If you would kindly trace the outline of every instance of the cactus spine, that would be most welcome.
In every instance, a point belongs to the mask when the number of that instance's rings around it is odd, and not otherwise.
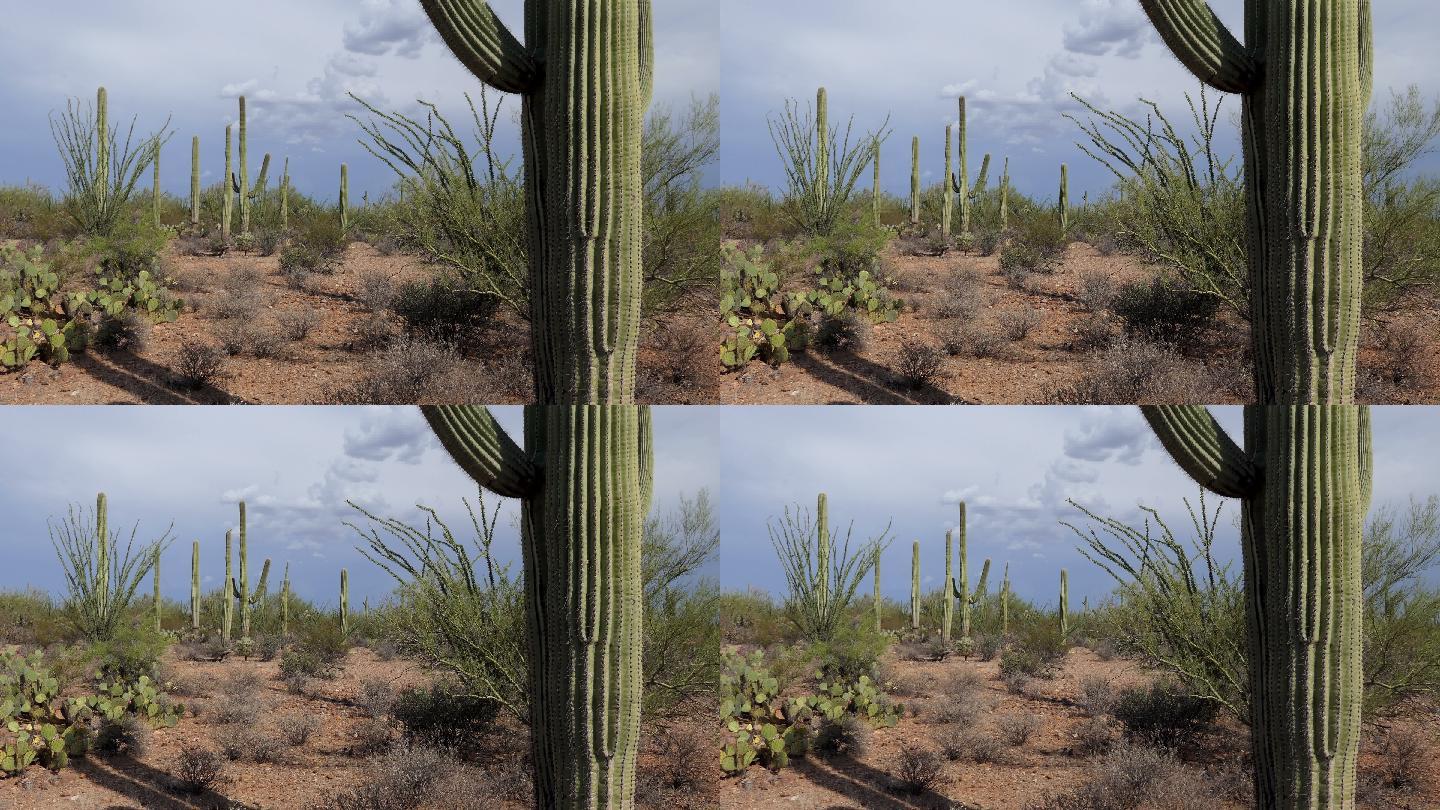
[[[912,547],[912,581],[910,607],[912,629],[918,630],[920,626],[920,563],[919,542],[915,541]]]
[[[874,626],[875,632],[879,633],[882,629],[882,602],[880,586],[880,570],[881,554],[878,547],[874,552],[873,567],[873,592]]]
[[[880,145],[877,139],[872,145],[873,178],[872,197],[872,219],[874,227],[879,228],[881,224],[880,204],[880,181],[881,177],[880,162]]]
[[[999,210],[1000,226],[1002,230],[1008,229],[1009,215],[1009,205],[1008,207],[1010,184],[1010,179],[1008,169],[1008,156],[1004,160],[1004,165],[999,192],[1000,196],[999,203]]]
[[[1063,567],[1060,571],[1059,600],[1059,617],[1061,634],[1068,637],[1069,631],[1068,588],[1068,572]]]
[[[960,232],[962,236],[970,234],[972,209],[968,173],[968,135],[966,98],[962,95],[958,101],[958,123],[959,171],[952,179],[954,192],[958,194],[960,207]]]
[[[1363,692],[1361,536],[1370,501],[1372,458],[1368,408],[1350,405],[1248,406],[1244,412],[1244,447],[1231,439],[1203,406],[1146,406],[1143,414],[1177,465],[1208,490],[1242,501],[1242,546],[1251,700],[1251,737],[1256,804],[1260,808],[1353,808]]]
[[[342,634],[348,634],[349,624],[349,601],[348,570],[342,568],[340,574],[340,595],[339,612]]]
[[[830,573],[830,563],[831,541],[828,524],[828,501],[825,493],[820,493],[817,497],[817,555],[816,564],[818,579],[816,589],[819,604],[824,605],[828,604],[828,597]]]
[[[946,531],[945,550],[946,554],[944,578],[942,588],[942,640],[948,644],[951,638],[953,619],[954,602],[949,596],[954,587],[954,579],[952,575],[953,540],[953,531]]]
[[[1062,232],[1068,232],[1070,211],[1069,197],[1068,168],[1067,164],[1061,163],[1060,182],[1058,200],[1058,214]]]
[[[1249,262],[1251,341],[1257,402],[1268,404],[1350,403],[1354,399],[1363,277],[1363,191],[1362,132],[1374,80],[1371,0],[1252,0],[1246,4],[1244,43],[1200,0],[1141,0],[1142,7],[1176,57],[1200,80],[1220,91],[1241,94]]]
[[[201,599],[200,580],[200,565],[199,558],[200,554],[199,541],[192,541],[192,573],[190,606],[191,610],[191,631],[198,631],[200,627]]]
[[[281,615],[281,637],[288,637],[289,602],[290,594],[290,583],[288,574],[289,564],[286,563],[284,570],[281,592],[280,617]]]
[[[225,538],[225,579],[221,586],[222,596],[222,639],[228,643],[232,637],[234,601],[232,592],[233,586],[232,561],[232,531],[227,530]]]
[[[952,213],[954,196],[948,180],[952,175],[953,167],[953,129],[952,125],[947,125],[945,132],[945,151],[944,176],[947,180],[942,180],[941,187],[942,202],[941,219],[941,233],[942,239],[948,241],[951,235],[952,227]]]
[[[200,137],[195,135],[192,139],[192,166],[190,192],[191,212],[190,224],[193,229],[198,229],[200,224],[201,196],[200,157]]]
[[[1009,602],[1011,590],[1008,574],[1008,563],[1006,563],[1004,569],[1003,581],[1000,595],[1001,623],[1002,637],[1008,635],[1009,606]]]
[[[156,633],[161,632],[162,616],[162,607],[160,573],[160,564],[161,548],[157,545],[153,553],[153,558],[152,562],[153,570],[153,626]]]
[[[632,806],[639,735],[643,584],[640,554],[644,516],[649,512],[652,462],[650,412],[646,406],[530,406],[524,412],[528,448],[522,450],[481,407],[427,407],[422,410],[448,452],[482,486],[502,496],[520,499],[528,635],[531,646],[532,746],[537,807],[627,808]]]
[[[348,181],[348,165],[342,163],[340,169],[339,212],[342,231],[349,231],[349,204]]]
[[[918,225],[921,220],[920,191],[921,187],[920,182],[919,157],[920,151],[918,136],[912,138],[912,162],[911,185],[911,200],[910,221],[912,225]]]
[[[222,240],[228,243],[231,233],[234,198],[232,187],[232,137],[233,125],[228,125],[226,129],[225,146],[225,173],[221,184],[223,197],[221,227]]]
[[[247,539],[246,503],[242,500],[239,504],[239,553],[240,575],[238,586],[233,579],[229,582],[234,598],[240,602],[241,622],[241,639],[248,641],[250,636],[252,609],[263,604],[271,563],[268,558],[264,561],[260,578],[255,590],[249,590],[249,573]]]

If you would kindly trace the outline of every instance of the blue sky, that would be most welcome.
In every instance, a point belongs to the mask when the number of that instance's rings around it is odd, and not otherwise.
[[[882,183],[889,192],[908,194],[911,136],[920,136],[925,184],[936,183],[943,169],[944,126],[957,118],[955,98],[968,95],[972,178],[986,151],[1010,156],[1012,177],[1023,192],[1054,199],[1060,162],[1070,163],[1073,199],[1109,188],[1111,175],[1075,149],[1076,129],[1060,115],[1075,108],[1067,93],[1074,91],[1104,107],[1134,110],[1137,96],[1153,98],[1183,123],[1189,120],[1182,94],[1200,87],[1159,42],[1136,0],[904,0],[898,3],[869,0],[731,0],[722,22],[722,182],[782,185],[784,178],[766,126],[766,115],[781,110],[787,97],[812,105],[817,86],[827,86],[832,124],[853,114],[857,131],[873,130],[889,115],[894,132],[882,154]],[[1439,26],[1431,0],[1386,0],[1375,3],[1377,99],[1388,98],[1386,89],[1418,84],[1428,97],[1440,95],[1440,50],[1432,44]],[[1215,11],[1239,32],[1244,0],[1213,0]],[[1233,127],[1227,126],[1227,141],[1238,149]],[[1238,113],[1238,101],[1230,97],[1224,109]]]
[[[721,446],[719,511],[722,533],[721,584],[728,588],[756,587],[780,595],[785,586],[765,527],[796,503],[813,512],[817,492],[828,494],[832,533],[842,533],[852,521],[855,540],[874,537],[890,522],[894,541],[882,559],[882,592],[893,599],[909,599],[911,541],[921,541],[923,588],[936,588],[943,576],[945,531],[956,524],[958,499],[966,500],[970,560],[975,577],[984,558],[993,558],[994,576],[1009,561],[1013,588],[1023,597],[1054,605],[1060,567],[1069,569],[1072,604],[1109,593],[1113,581],[1077,553],[1078,538],[1058,522],[1084,517],[1065,502],[1070,497],[1098,514],[1136,522],[1139,504],[1157,508],[1183,541],[1193,536],[1182,499],[1196,499],[1200,491],[1161,449],[1135,407],[840,407],[722,408],[718,432],[732,439]],[[1440,494],[1440,407],[1375,408],[1375,505]],[[1226,501],[1219,528],[1221,551],[1231,555],[1239,549],[1235,503]],[[1238,436],[1242,411],[1219,407],[1216,415]],[[1207,495],[1211,508],[1221,500]]]
[[[19,184],[28,179],[57,188],[63,181],[63,169],[51,137],[48,115],[76,96],[91,102],[102,83],[109,90],[112,121],[140,117],[137,131],[150,132],[171,115],[175,136],[162,156],[162,187],[173,193],[188,193],[191,136],[200,135],[206,184],[223,174],[223,129],[237,117],[237,95],[248,95],[252,176],[265,152],[289,157],[297,188],[322,200],[336,197],[340,162],[349,162],[352,198],[389,189],[394,174],[357,145],[357,127],[343,116],[359,109],[345,94],[352,91],[383,109],[412,108],[416,97],[439,103],[457,125],[469,122],[462,94],[478,92],[479,84],[444,48],[415,0],[254,0],[241,4],[208,0],[54,0],[44,3],[6,3],[0,39],[0,104],[6,125],[0,129],[0,184]],[[700,0],[658,0],[656,10],[657,103],[678,107],[718,89],[719,54],[714,42],[720,7]],[[517,98],[506,97],[502,136],[506,150],[517,151]],[[522,0],[496,0],[491,4],[517,32],[521,30]]]
[[[47,518],[62,519],[71,503],[92,509],[97,491],[107,492],[111,527],[127,537],[138,520],[137,543],[155,539],[173,521],[176,540],[162,560],[162,586],[166,597],[188,600],[191,541],[201,541],[202,574],[207,590],[222,581],[224,532],[238,524],[237,501],[246,499],[251,564],[272,557],[274,585],[288,560],[295,591],[307,599],[336,604],[339,568],[349,568],[353,603],[390,592],[394,581],[356,552],[357,534],[342,524],[360,517],[344,501],[352,500],[376,514],[423,523],[415,503],[435,507],[462,539],[473,536],[461,499],[477,497],[476,485],[443,452],[416,409],[375,407],[134,408],[100,407],[6,408],[0,424],[0,442],[11,462],[4,487],[0,487],[0,551],[7,564],[0,568],[0,591],[36,587],[58,594],[64,586],[47,531]],[[654,510],[663,515],[703,487],[716,491],[718,440],[706,407],[655,408],[656,461]],[[515,501],[504,501],[495,547],[519,569]],[[520,408],[495,408],[498,418],[518,437],[522,420]]]

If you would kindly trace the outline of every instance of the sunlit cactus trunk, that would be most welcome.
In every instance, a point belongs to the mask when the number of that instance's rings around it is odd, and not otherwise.
[[[108,525],[107,496],[102,492],[97,495],[96,516],[97,538],[95,591],[98,597],[98,605],[109,607],[110,570],[110,547]]]
[[[526,0],[523,45],[499,19],[487,3],[474,0],[422,0],[421,4],[448,46],[478,78],[501,91],[521,94],[531,271],[531,321],[537,403],[633,403],[643,274],[641,264],[643,197],[641,150],[645,114],[654,84],[651,0]]]
[[[251,638],[251,623],[253,609],[262,603],[266,589],[271,562],[268,558],[264,561],[259,581],[254,591],[250,590],[249,584],[247,513],[245,501],[240,501],[239,506],[239,550],[240,578],[238,584],[232,578],[228,582],[234,599],[239,601],[241,614],[241,639],[247,641]]]
[[[878,633],[882,631],[882,602],[880,581],[881,581],[880,569],[881,551],[878,547],[874,552],[873,567],[873,598],[874,620],[874,630]]]
[[[239,196],[241,231],[242,237],[249,236],[250,232],[251,203],[249,194],[247,105],[245,96],[241,95],[239,99],[239,174],[234,190]],[[243,531],[242,533],[242,549],[243,547]]]
[[[153,590],[153,629],[157,634],[162,630],[162,607],[160,572],[160,564],[161,550],[158,544],[154,551],[152,560]]]
[[[96,159],[94,188],[98,199],[100,210],[106,208],[109,195],[110,163],[110,139],[108,123],[108,92],[103,86],[97,89],[96,116]]]
[[[1002,637],[1008,635],[1009,611],[1009,603],[1011,591],[1010,582],[1008,575],[1008,562],[1004,568],[1003,580],[1000,595],[1001,627],[1001,633]]]
[[[1069,632],[1068,587],[1068,574],[1067,570],[1062,568],[1060,571],[1059,588],[1059,601],[1058,603],[1060,630],[1062,636],[1068,636]]]
[[[341,227],[342,231],[348,232],[349,228],[349,204],[348,181],[348,164],[341,163],[340,171],[339,202],[339,214]]]
[[[348,571],[347,569],[342,568],[340,572],[339,599],[339,615],[342,634],[348,634],[349,628],[349,594]]]
[[[1068,233],[1070,220],[1070,208],[1068,174],[1068,164],[1062,163],[1060,169],[1060,182],[1058,196],[1058,207],[1057,211],[1062,232]]]
[[[956,135],[958,140],[959,160],[958,172],[952,179],[954,192],[958,194],[960,209],[960,233],[967,236],[971,231],[972,208],[968,170],[968,135],[966,98],[962,95],[958,101],[958,122]]]
[[[192,155],[190,195],[191,211],[190,224],[193,229],[198,229],[200,225],[201,213],[201,188],[200,165],[200,137],[195,135],[192,139]]]
[[[881,178],[880,161],[880,145],[877,139],[872,145],[873,180],[872,191],[872,220],[874,227],[879,228],[881,224],[881,201],[880,182]]]
[[[642,691],[642,527],[650,506],[652,456],[649,408],[642,406],[531,406],[525,409],[525,446],[522,450],[496,423],[486,409],[475,407],[426,407],[423,412],[448,452],[479,484],[501,496],[520,499],[527,630],[530,642],[532,747],[538,808],[632,808]]]
[[[281,226],[282,230],[288,230],[289,224],[289,204],[290,176],[288,168],[288,158],[286,158],[284,164],[283,174],[280,187],[280,204]]]
[[[921,189],[919,163],[920,146],[918,136],[912,138],[912,156],[910,221],[911,225],[919,225],[921,218]]]
[[[1170,50],[1202,81],[1222,91],[1241,94],[1247,202],[1251,329],[1257,402],[1266,403],[1344,403],[1353,401],[1362,287],[1362,131],[1371,91],[1373,61],[1370,0],[1246,0],[1244,43],[1235,37],[1202,0],[1140,0]]]
[[[920,590],[920,559],[919,544],[917,540],[912,546],[912,576],[910,605],[911,625],[912,630],[918,630],[920,626],[920,609],[921,605]]]
[[[222,638],[227,643],[232,639],[234,605],[232,563],[232,531],[227,530],[225,538],[225,579],[221,586],[222,600]]]
[[[199,541],[192,541],[192,566],[190,607],[191,611],[191,631],[199,631],[200,627],[201,601],[200,576],[200,556]]]
[[[944,577],[941,588],[942,598],[942,614],[941,618],[942,628],[942,639],[947,645],[951,638],[953,621],[954,601],[952,594],[955,587],[955,582],[952,572],[953,542],[953,531],[947,531],[945,541],[945,556]],[[962,576],[964,575],[963,560],[962,556]]]
[[[816,581],[817,600],[820,605],[825,606],[829,605],[830,561],[831,543],[828,520],[828,500],[824,492],[817,495],[817,524]]]
[[[288,637],[289,605],[290,595],[289,564],[286,563],[284,571],[280,599],[280,608],[281,634],[282,638]]]
[[[222,201],[221,234],[222,240],[228,243],[231,235],[234,198],[232,183],[233,164],[232,155],[233,146],[232,141],[233,125],[226,127],[225,148],[225,172],[221,183],[222,191]]]
[[[1362,623],[1361,536],[1370,498],[1372,460],[1368,408],[1350,405],[1250,406],[1245,409],[1244,447],[1232,441],[1203,407],[1147,406],[1145,416],[1170,454],[1198,483],[1221,495],[1242,500],[1242,543],[1251,694],[1251,733],[1256,805],[1261,808],[1353,808],[1362,701]]]
[[[954,144],[953,129],[952,125],[947,125],[945,131],[945,148],[944,175],[946,179],[941,182],[941,236],[943,240],[949,240],[952,230],[952,225],[954,198],[954,191],[948,178],[952,177],[953,167],[953,152]]]
[[[1009,219],[1009,202],[1010,180],[1008,169],[1008,156],[1004,160],[1004,166],[999,189],[999,215],[1000,227],[1002,231],[1008,229]]]

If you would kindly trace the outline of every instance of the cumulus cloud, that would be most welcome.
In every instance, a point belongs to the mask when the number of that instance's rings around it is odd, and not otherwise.
[[[1131,466],[1139,464],[1146,451],[1155,445],[1153,434],[1134,408],[1106,408],[1108,409],[1087,410],[1077,426],[1065,432],[1063,446],[1064,453],[1071,458],[1093,462],[1114,461]]]
[[[1153,28],[1136,3],[1131,0],[1086,0],[1082,7],[1080,19],[1065,26],[1063,44],[1066,51],[1091,56],[1115,55],[1131,59],[1138,58],[1143,47],[1155,38]]]
[[[436,440],[419,413],[412,409],[369,409],[358,425],[344,432],[344,453],[351,458],[375,462],[393,459],[408,464],[417,464],[428,449],[436,445]]]
[[[411,59],[417,58],[425,45],[437,38],[435,32],[418,4],[410,0],[366,0],[361,17],[344,25],[343,46],[349,51],[370,56],[381,56],[392,54]]]

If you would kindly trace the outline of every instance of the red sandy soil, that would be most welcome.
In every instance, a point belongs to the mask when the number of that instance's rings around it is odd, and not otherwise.
[[[1074,731],[1086,718],[1076,703],[1084,679],[1098,677],[1110,679],[1116,687],[1143,685],[1150,677],[1135,663],[1119,659],[1104,660],[1085,648],[1072,648],[1054,680],[1036,680],[1024,696],[1008,693],[998,677],[998,663],[952,658],[941,663],[898,660],[893,649],[886,657],[882,677],[919,695],[895,698],[907,704],[906,715],[894,727],[874,730],[868,752],[857,761],[842,757],[826,758],[813,755],[797,759],[776,775],[756,766],[740,777],[721,780],[721,804],[728,808],[787,808],[793,810],[979,810],[1028,807],[1046,798],[1071,792],[1090,780],[1097,760],[1070,754]],[[896,764],[902,746],[916,744],[939,751],[938,739],[958,728],[926,721],[926,712],[944,704],[944,684],[967,669],[981,675],[984,699],[993,706],[976,724],[984,729],[1003,715],[1033,714],[1042,720],[1039,728],[1022,747],[1010,748],[997,763],[946,762],[937,787],[915,797],[895,789]],[[1204,770],[1218,780],[1249,777],[1236,770],[1245,731],[1240,727],[1224,726],[1201,742],[1204,750],[1182,752],[1182,759],[1192,768]],[[1382,802],[1360,804],[1361,808],[1440,808],[1440,739],[1432,739],[1431,756],[1421,758],[1429,782],[1418,792],[1386,794]],[[1361,773],[1376,766],[1376,757],[1362,751]],[[1215,804],[1216,810],[1241,810],[1243,803]],[[1436,728],[1435,718],[1408,721]],[[919,717],[908,708],[919,704]]]
[[[166,272],[180,281],[174,292],[188,304],[175,323],[155,325],[144,349],[137,352],[84,351],[56,369],[37,361],[22,370],[0,374],[0,404],[324,404],[334,393],[364,376],[373,366],[373,352],[364,345],[361,328],[371,316],[357,297],[365,274],[381,272],[399,283],[427,278],[433,271],[414,255],[385,255],[366,243],[353,243],[334,274],[312,276],[304,290],[289,288],[280,274],[278,255],[231,254],[223,257],[181,255],[173,242]],[[283,312],[310,310],[319,314],[319,323],[305,339],[286,343],[275,358],[228,357],[219,380],[199,390],[186,390],[175,384],[173,368],[181,346],[190,340],[217,345],[216,325],[206,309],[233,267],[249,264],[262,271],[265,302],[260,319],[270,319]],[[708,333],[715,307],[691,304],[689,309],[648,319],[640,356],[641,376],[651,381],[641,395],[645,402],[713,404],[719,376],[707,353],[691,359],[685,352],[692,350],[674,336]],[[507,312],[479,348],[462,362],[464,378],[447,387],[447,398],[485,404],[523,403],[530,398],[528,327]],[[401,326],[394,314],[385,316],[396,332]],[[669,381],[676,376],[687,377],[678,383]]]
[[[998,254],[986,257],[974,252],[951,252],[943,256],[907,255],[907,240],[893,240],[881,257],[893,293],[907,305],[895,323],[874,325],[868,347],[859,352],[800,351],[778,369],[757,361],[742,370],[724,375],[720,384],[720,401],[730,404],[1043,404],[1054,401],[1055,392],[1079,381],[1094,369],[1096,355],[1075,344],[1081,324],[1093,317],[1076,299],[1083,273],[1102,272],[1118,284],[1148,278],[1154,271],[1131,256],[1105,255],[1087,243],[1072,243],[1061,266],[1054,273],[1033,275],[1026,291],[1011,288],[1000,274]],[[959,321],[941,317],[937,306],[946,299],[945,280],[971,267],[979,274],[985,305],[973,320],[983,323],[1008,310],[1035,309],[1041,320],[1024,339],[1009,344],[998,359],[946,355],[938,380],[918,390],[909,390],[894,373],[902,342],[911,338],[939,348]],[[1239,403],[1249,398],[1249,374],[1241,357],[1248,340],[1243,322],[1226,315],[1215,332],[1215,344],[1193,353],[1223,385],[1209,404]],[[1440,402],[1440,341],[1430,340],[1415,362],[1426,378],[1370,397],[1374,402]],[[1420,334],[1440,335],[1440,310],[1419,307],[1400,319]],[[1361,354],[1362,367],[1379,363],[1378,353],[1371,347]]]

